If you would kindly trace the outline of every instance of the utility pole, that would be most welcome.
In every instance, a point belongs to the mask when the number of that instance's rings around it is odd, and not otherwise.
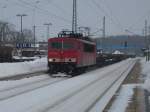
[[[143,28],[142,31],[142,35],[144,38],[145,34],[145,28]]]
[[[15,16],[20,17],[21,21],[21,25],[20,29],[21,33],[20,35],[21,43],[21,58],[22,56],[22,52],[24,40],[22,28],[23,26],[22,25],[23,21],[23,17],[28,16],[25,14],[18,14]]]
[[[77,33],[77,0],[73,0],[73,10],[72,23],[72,29],[73,33]]]
[[[104,39],[106,35],[105,34],[105,15],[103,18],[103,37]]]
[[[47,26],[47,41],[50,36],[49,33],[50,27],[52,24],[53,23],[46,23],[43,25]]]
[[[33,28],[34,38],[34,51],[36,51],[36,34],[35,36],[36,30],[36,26],[34,24]]]
[[[149,61],[150,59],[150,54],[149,50],[150,48],[148,40],[149,40],[148,37],[148,23],[146,19],[145,21],[145,37],[146,51],[146,61]]]
[[[4,42],[5,40],[5,30],[8,23],[3,23],[2,30],[2,36],[1,41]]]
[[[21,34],[20,38],[21,36],[22,40],[21,42],[23,43],[24,41],[22,27],[23,29],[23,24],[22,26],[23,22],[23,17],[28,16],[25,14],[17,14],[16,16],[20,17],[21,21],[21,27],[20,28]]]
[[[148,28],[149,32],[149,37],[150,35],[150,25]]]
[[[145,44],[146,48],[148,48],[147,43],[147,30],[148,26],[147,23],[148,25],[147,20],[145,20],[145,36],[144,34],[145,38]]]

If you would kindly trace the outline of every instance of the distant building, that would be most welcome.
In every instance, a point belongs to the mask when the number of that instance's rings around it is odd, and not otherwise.
[[[48,46],[48,43],[46,42],[40,42],[38,43],[39,45],[39,50],[47,50]]]
[[[112,53],[117,50],[119,51],[127,54],[131,54],[142,55],[143,53],[142,49],[147,47],[147,45],[150,45],[150,37],[146,39],[145,37],[141,36],[109,36],[111,37],[103,38],[96,38],[97,48],[97,49],[101,49],[104,51],[102,52],[107,52]]]

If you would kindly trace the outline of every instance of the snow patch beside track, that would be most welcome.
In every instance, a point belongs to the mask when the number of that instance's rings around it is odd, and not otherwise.
[[[118,63],[117,63],[113,65],[92,71],[76,77],[72,78],[53,84],[34,90],[28,92],[5,100],[0,100],[0,111],[5,112],[56,112],[81,112],[88,109],[91,112],[90,109],[94,106],[96,102],[94,101],[100,100],[99,98],[109,89],[112,84],[114,84],[118,79],[117,84],[119,81],[119,85],[120,84],[122,80],[126,77],[127,73],[126,74],[125,71],[129,72],[132,68],[132,64],[134,64],[135,60],[129,59]],[[107,96],[105,96],[105,100],[110,98],[110,94]],[[113,90],[116,90],[116,84],[113,88]],[[122,77],[122,73],[125,73],[124,75]],[[99,106],[98,104],[99,108],[101,108],[100,104]]]
[[[44,71],[48,70],[47,65],[47,59],[46,57],[44,58],[38,59],[34,61],[23,62],[11,63],[0,63],[0,78],[8,77],[13,76],[19,75],[32,73],[40,71]]]

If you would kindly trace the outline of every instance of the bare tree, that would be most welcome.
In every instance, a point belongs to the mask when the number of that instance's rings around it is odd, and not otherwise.
[[[34,41],[34,36],[32,30],[28,29],[24,29],[23,31],[23,35],[24,41],[25,42],[33,43]]]
[[[31,44],[34,40],[34,36],[32,30],[28,29],[24,29],[23,32],[23,37],[21,37],[21,33],[17,31],[16,32],[15,25],[12,24],[7,22],[0,21],[0,43],[6,44],[4,43],[10,43],[15,45],[15,44],[19,42],[23,43],[21,42],[27,42],[25,43],[30,42]]]

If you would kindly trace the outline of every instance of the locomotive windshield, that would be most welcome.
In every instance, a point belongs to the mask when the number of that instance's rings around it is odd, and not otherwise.
[[[51,42],[49,46],[53,49],[73,49],[74,48],[74,44],[69,42]]]
[[[52,42],[50,45],[51,48],[56,49],[61,49],[62,47],[62,43],[60,42]]]
[[[72,43],[70,43],[64,42],[63,45],[63,49],[73,49],[74,47]]]

